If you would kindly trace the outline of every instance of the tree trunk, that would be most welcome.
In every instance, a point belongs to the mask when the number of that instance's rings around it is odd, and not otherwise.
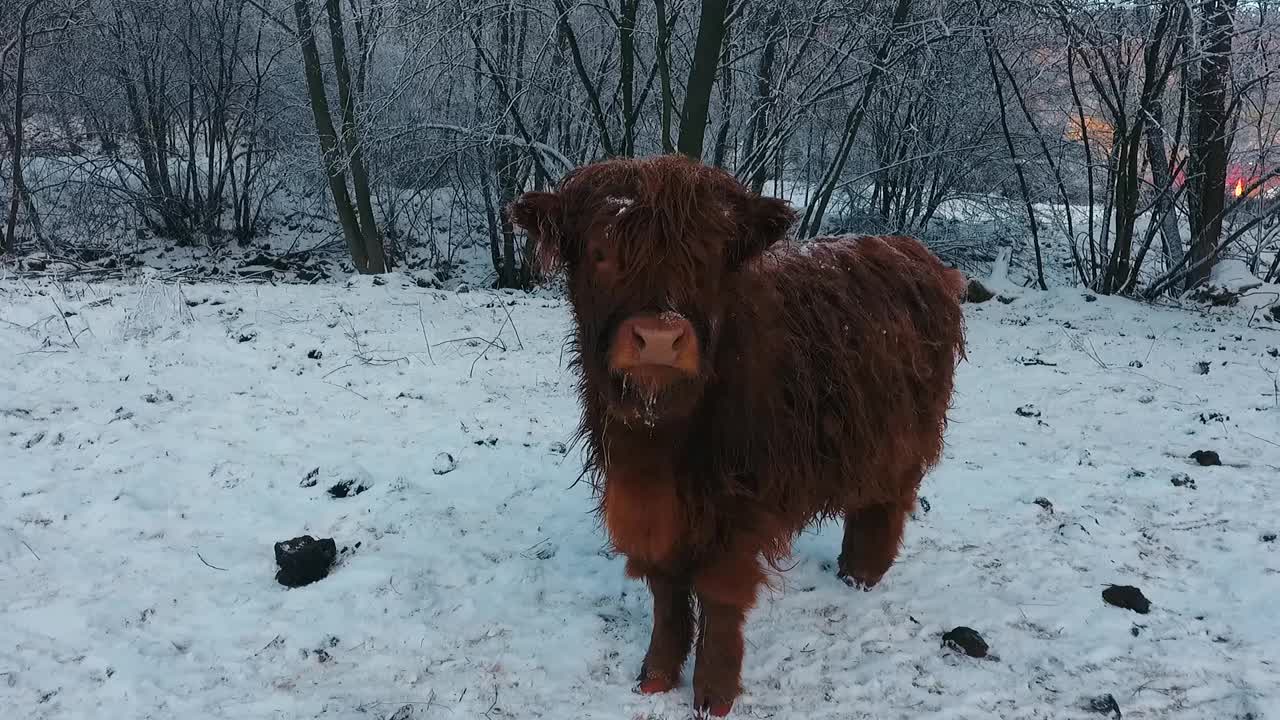
[[[678,152],[701,161],[709,112],[711,95],[713,91],[726,29],[728,0],[702,0],[698,31],[691,65],[686,86],[677,148]]]
[[[634,78],[635,60],[635,45],[634,41],[639,0],[622,0],[620,20],[618,25],[619,41],[621,86],[623,110],[623,133],[621,154],[627,158],[635,154],[635,127],[638,116],[638,109],[635,105]]]
[[[1160,229],[1166,266],[1171,268],[1181,264],[1184,251],[1172,189],[1172,178],[1163,125],[1163,109],[1158,102],[1151,109],[1152,116],[1148,121],[1146,135],[1148,161],[1152,169],[1152,177],[1158,193],[1153,209],[1161,218]]]
[[[662,148],[665,153],[675,153],[675,146],[672,141],[671,132],[672,119],[675,112],[675,104],[671,81],[670,58],[670,29],[665,0],[654,0],[657,24],[655,57],[660,79],[661,101],[660,132]]]
[[[1192,92],[1195,97],[1195,144],[1190,149],[1190,168],[1197,209],[1192,221],[1191,263],[1186,280],[1186,288],[1193,287],[1208,279],[1217,260],[1217,247],[1221,236],[1225,203],[1227,159],[1227,86],[1230,80],[1230,56],[1232,44],[1233,16],[1237,0],[1201,0],[1203,46],[1199,63],[1199,76]]]
[[[340,224],[356,270],[361,273],[370,273],[370,260],[358,220],[346,184],[346,173],[339,159],[338,137],[330,114],[308,0],[294,0],[298,37],[302,54],[309,101],[319,137],[324,167]]]
[[[1009,128],[1003,86],[996,69],[995,55],[989,35],[983,34],[991,78],[996,92],[1002,132],[1010,159],[1014,167],[1027,216],[1035,255],[1037,288],[1047,290],[1043,269],[1043,261],[1039,233],[1039,224],[1030,195],[1026,178]]]
[[[577,73],[587,95],[590,108],[600,136],[600,140],[605,156],[615,155],[615,149],[610,132],[608,119],[597,84],[593,81],[582,54],[576,33],[569,21],[568,17],[570,10],[564,0],[555,0],[555,6],[558,14],[560,30],[567,43]]]
[[[814,199],[807,206],[800,225],[799,237],[810,237],[820,232],[827,207],[836,188],[865,116],[868,105],[885,70],[889,54],[897,42],[899,32],[911,11],[912,0],[897,0],[889,31],[877,51],[873,65],[864,82],[863,92],[858,102],[849,110],[840,143],[821,180]]]
[[[368,273],[384,273],[387,268],[382,237],[379,233],[373,211],[368,177],[360,145],[350,67],[347,56],[344,31],[339,0],[326,0],[332,49],[342,114],[342,137],[351,171],[352,182],[359,219],[359,225],[368,261]]]
[[[27,50],[27,26],[31,15],[42,0],[31,0],[24,9],[19,21],[17,43],[17,64],[15,78],[14,123],[12,141],[12,170],[11,193],[3,246],[2,250],[6,253],[16,253],[16,229],[19,206],[25,193],[23,174],[24,111],[26,54]]]
[[[766,24],[767,35],[757,71],[757,85],[745,147],[744,156],[750,159],[756,151],[757,145],[764,142],[768,125],[768,112],[773,100],[773,87],[772,78],[777,46],[782,18],[780,9],[776,9],[770,14]],[[753,192],[761,193],[767,178],[767,163],[759,163],[749,176],[748,182]]]
[[[732,77],[722,73],[719,82],[721,109],[721,120],[719,128],[716,133],[712,154],[712,164],[717,167],[724,167],[728,150],[728,138],[732,124],[734,105],[733,95],[734,83]],[[722,54],[719,63],[721,67],[726,67],[729,61],[732,44],[732,27],[727,27],[723,36]]]

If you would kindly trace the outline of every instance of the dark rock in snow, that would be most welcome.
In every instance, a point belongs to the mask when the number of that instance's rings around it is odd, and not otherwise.
[[[1195,491],[1197,488],[1195,480],[1185,473],[1180,473],[1175,475],[1171,479],[1171,484],[1176,487],[1184,487]]]
[[[980,658],[986,657],[989,648],[986,642],[976,630],[963,626],[959,626],[942,635],[942,645],[957,652],[961,652],[971,657]]]
[[[314,360],[319,360],[323,358],[323,352],[319,349],[311,349],[307,354],[307,358]]]
[[[1219,455],[1216,451],[1206,450],[1198,450],[1188,456],[1202,466],[1218,466],[1222,465]]]
[[[1037,418],[1041,416],[1040,412],[1032,403],[1016,408],[1015,412],[1018,416],[1029,418]]]
[[[1130,586],[1112,585],[1103,590],[1102,597],[1105,602],[1113,606],[1134,611],[1140,614],[1148,614],[1150,610],[1150,602],[1138,587]]]
[[[979,280],[971,278],[968,282],[966,294],[966,301],[972,303],[984,303],[994,298],[995,294],[984,286]]]
[[[1092,294],[1087,293],[1082,296],[1086,302],[1097,302],[1097,296]]]
[[[1107,694],[1089,699],[1084,703],[1083,708],[1088,711],[1100,714],[1107,715],[1115,720],[1121,720],[1122,714],[1117,702],[1112,694]]]
[[[1054,512],[1054,506],[1047,498],[1041,497],[1037,497],[1033,502],[1052,515]]]
[[[1269,532],[1261,535],[1260,538],[1262,542],[1269,543],[1275,542],[1277,539],[1277,534],[1273,532]]]
[[[305,488],[315,487],[317,485],[320,468],[316,467],[308,473],[300,483],[300,487]]]
[[[287,587],[301,587],[317,581],[327,576],[337,556],[336,542],[332,538],[318,539],[306,535],[275,543],[274,548],[275,557],[279,570],[276,575],[276,581]]]
[[[413,705],[406,704],[402,706],[391,715],[387,720],[412,720],[415,714]]]
[[[450,453],[444,452],[440,452],[436,457],[433,463],[432,472],[437,475],[444,475],[449,473],[457,468],[457,461]]]
[[[174,398],[172,394],[164,390],[157,390],[156,392],[145,394],[142,398],[147,404],[158,404],[166,402],[172,402]]]
[[[345,479],[336,483],[328,489],[328,493],[335,498],[344,498],[358,495],[369,489],[365,484],[353,479]]]
[[[1203,375],[1207,375],[1209,372],[1211,364],[1205,361],[1197,362],[1195,366],[1196,374]]]
[[[478,446],[485,446],[494,447],[498,442],[498,438],[495,436],[489,436],[483,439],[478,439],[472,442]]]

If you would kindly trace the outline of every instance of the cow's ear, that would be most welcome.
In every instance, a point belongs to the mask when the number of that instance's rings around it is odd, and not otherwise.
[[[524,193],[509,206],[509,216],[514,224],[526,230],[532,242],[535,261],[541,274],[550,274],[566,261],[563,227],[563,204],[560,197],[554,193],[533,191]]]
[[[784,238],[796,217],[796,212],[786,200],[762,196],[752,193],[744,193],[733,202],[737,231],[729,246],[729,264],[734,269],[764,252],[768,248]]]

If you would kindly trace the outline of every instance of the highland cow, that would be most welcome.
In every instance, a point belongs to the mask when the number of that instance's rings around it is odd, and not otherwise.
[[[678,156],[610,160],[573,170],[553,192],[526,192],[510,208],[514,221],[527,230],[543,271],[566,267],[582,416],[579,433],[589,452],[584,474],[594,481],[600,514],[613,546],[626,558],[626,574],[646,582],[653,598],[653,629],[637,682],[644,694],[674,689],[697,635],[693,682],[695,713],[727,716],[740,692],[744,621],[762,586],[788,554],[794,537],[812,523],[843,516],[845,528],[837,575],[851,586],[870,590],[892,565],[923,474],[939,461],[956,363],[964,356],[962,311],[963,275],[945,266],[919,242],[905,237],[824,238],[800,247],[783,241],[795,215],[786,202],[750,192],[727,173]]]

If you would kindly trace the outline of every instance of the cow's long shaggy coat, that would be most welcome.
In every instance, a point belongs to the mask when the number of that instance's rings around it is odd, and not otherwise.
[[[658,692],[675,687],[695,634],[699,640],[693,681],[696,711],[726,715],[740,691],[744,620],[770,570],[778,568],[796,535],[813,521],[840,516],[846,520],[838,574],[850,584],[870,589],[892,565],[922,477],[939,460],[956,362],[963,356],[962,274],[946,267],[917,241],[903,237],[824,238],[801,247],[780,243],[795,215],[785,202],[752,194],[726,173],[682,158],[668,156],[638,160],[613,160],[577,169],[552,193],[526,193],[512,206],[513,218],[529,232],[544,266],[565,265],[576,326],[574,358],[580,372],[581,428],[605,526],[616,549],[627,557],[627,573],[648,583],[654,596],[654,634],[639,677],[641,691]],[[612,368],[610,351],[623,320],[644,312],[665,313],[688,322],[696,338],[696,372],[648,377]]]

